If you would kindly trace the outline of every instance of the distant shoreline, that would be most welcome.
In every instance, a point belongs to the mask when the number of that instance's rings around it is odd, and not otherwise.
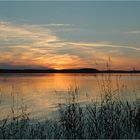
[[[88,68],[84,68],[82,69],[64,69],[60,70],[52,69],[0,69],[0,73],[140,73],[140,70],[132,70],[128,71],[124,70],[100,70]]]

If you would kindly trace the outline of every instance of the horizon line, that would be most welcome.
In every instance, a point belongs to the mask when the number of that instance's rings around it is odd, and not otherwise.
[[[130,70],[118,70],[110,69],[104,70],[100,70],[92,68],[80,68],[78,69],[0,69],[0,73],[140,73],[140,70],[134,70],[136,69]]]

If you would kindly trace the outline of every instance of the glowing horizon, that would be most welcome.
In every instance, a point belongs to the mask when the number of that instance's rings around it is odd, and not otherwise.
[[[114,2],[116,3],[108,2],[40,2],[0,2],[0,54],[1,52],[0,61],[0,68],[47,68],[60,69],[83,68],[95,68],[101,70],[106,69],[106,65],[108,61],[108,58],[111,58],[111,69],[122,70],[140,69],[140,41],[139,43],[140,35],[140,19],[138,15],[140,11],[140,2]],[[82,11],[83,6],[86,12]],[[122,16],[119,12],[123,12]],[[7,8],[9,12],[6,12]]]

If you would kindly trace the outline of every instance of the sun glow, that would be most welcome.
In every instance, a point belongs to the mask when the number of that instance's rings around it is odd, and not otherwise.
[[[117,69],[129,69],[133,67],[140,70],[140,66],[138,61],[140,48],[134,46],[124,45],[118,45],[107,41],[101,42],[86,42],[80,41],[82,42],[66,41],[59,38],[58,34],[53,34],[50,29],[38,25],[34,26],[29,24],[23,25],[17,25],[13,23],[9,22],[0,22],[0,41],[2,40],[0,47],[0,53],[4,55],[0,55],[0,64],[1,68],[25,68],[23,67],[32,68],[51,68],[60,70],[61,69],[66,69],[79,68],[83,67],[88,68],[86,67],[101,69],[106,69],[106,64],[108,60],[108,56],[110,56],[112,60],[112,68]],[[131,57],[127,55],[126,50],[131,54]],[[98,64],[98,66],[95,65],[95,60]]]

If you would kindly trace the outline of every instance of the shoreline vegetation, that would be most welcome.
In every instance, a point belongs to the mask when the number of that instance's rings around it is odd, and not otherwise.
[[[46,119],[42,121],[30,118],[30,115],[27,110],[23,107],[21,109],[21,113],[17,117],[14,113],[14,109],[12,112],[12,117],[6,118],[0,121],[0,138],[3,139],[140,139],[140,107],[138,104],[138,100],[132,104],[128,102],[123,102],[115,97],[109,92],[105,94],[102,98],[101,102],[97,103],[92,101],[84,106],[81,105],[78,100],[78,88],[68,91],[68,97],[65,103],[58,104],[58,110],[57,119]]]
[[[0,139],[140,139],[140,98],[136,96],[136,100],[131,102],[132,101],[124,101],[120,96],[126,88],[125,85],[119,85],[119,79],[117,81],[117,88],[113,89],[112,84],[111,76],[109,73],[105,79],[100,81],[97,76],[97,80],[99,84],[100,94],[101,95],[100,100],[93,101],[87,94],[87,99],[89,99],[89,102],[82,104],[79,99],[80,95],[79,87],[73,87],[68,90],[66,97],[62,103],[60,99],[60,101],[57,105],[57,111],[55,117],[57,118],[43,118],[43,120],[39,120],[31,117],[32,112],[28,112],[28,108],[23,104],[17,112],[14,109],[14,99],[11,108],[11,115],[4,119],[0,120]],[[135,90],[131,93],[134,94],[136,89],[133,86],[131,87]],[[140,92],[140,84],[137,91]],[[12,95],[14,96],[14,92]],[[121,77],[116,77],[117,78]]]
[[[110,69],[106,70],[101,70],[90,68],[84,68],[80,69],[63,69],[59,70],[55,69],[0,69],[0,73],[140,73],[140,70],[134,70],[136,69],[132,70],[108,70]]]

